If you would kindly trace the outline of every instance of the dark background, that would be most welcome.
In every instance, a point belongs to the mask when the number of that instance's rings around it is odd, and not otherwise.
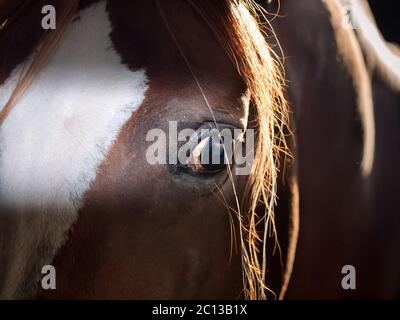
[[[400,45],[400,10],[398,9],[400,5],[400,0],[369,0],[370,5],[373,11],[379,27],[387,41],[395,42]]]

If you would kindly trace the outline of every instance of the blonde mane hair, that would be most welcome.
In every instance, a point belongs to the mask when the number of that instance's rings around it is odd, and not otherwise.
[[[275,237],[275,245],[279,250],[274,212],[277,199],[277,178],[280,165],[279,160],[281,156],[289,154],[284,132],[288,122],[288,106],[284,94],[284,76],[282,64],[267,42],[262,30],[267,28],[261,22],[265,22],[263,9],[250,0],[194,0],[189,2],[214,31],[221,44],[232,60],[247,86],[256,118],[256,137],[255,157],[245,194],[246,198],[240,203],[236,194],[236,214],[239,224],[244,293],[247,299],[266,299],[270,290],[266,284],[267,260],[266,243],[268,238]],[[4,120],[18,99],[34,80],[37,73],[56,47],[79,5],[79,0],[61,0],[60,5],[57,30],[46,32],[30,63],[24,70],[13,93],[0,113],[0,125]],[[264,208],[263,212],[259,212],[260,207]]]
[[[274,208],[277,200],[277,180],[280,163],[280,155],[290,155],[284,133],[288,123],[288,105],[284,95],[284,76],[282,63],[266,41],[266,36],[262,33],[266,28],[261,21],[268,23],[264,15],[264,10],[253,1],[248,0],[234,1],[224,0],[221,4],[226,15],[222,17],[222,22],[211,25],[225,49],[232,59],[247,86],[256,118],[257,140],[255,150],[255,157],[245,193],[247,197],[236,211],[240,230],[240,238],[245,297],[249,299],[266,299],[268,290],[275,295],[266,285],[267,259],[266,245],[267,239],[271,237],[275,237],[275,245],[280,251],[275,222]],[[209,21],[215,5],[213,1],[201,1],[201,5],[197,6],[199,12]],[[259,207],[264,208],[263,212],[259,212]],[[215,27],[219,25],[223,27],[219,30]],[[270,25],[268,29],[273,30]]]

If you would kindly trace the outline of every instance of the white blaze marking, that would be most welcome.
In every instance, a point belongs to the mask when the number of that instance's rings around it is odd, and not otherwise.
[[[146,89],[146,77],[143,70],[133,72],[120,63],[120,59],[113,49],[109,35],[111,28],[104,1],[81,12],[81,19],[71,24],[60,46],[47,64],[7,117],[0,130],[0,204],[6,204],[21,210],[56,208],[60,210],[77,210],[82,196],[96,176],[96,171],[115,140],[120,129],[142,103]],[[0,90],[0,106],[3,106],[14,88],[19,75],[17,70]]]
[[[103,1],[80,12],[80,19],[70,24],[58,48],[27,90],[12,109],[0,128],[0,224],[8,234],[0,234],[0,243],[5,244],[5,252],[13,253],[0,260],[0,298],[25,298],[34,295],[34,284],[39,282],[41,266],[50,263],[64,241],[65,233],[75,220],[84,194],[95,179],[97,170],[109,151],[122,127],[143,102],[148,83],[144,70],[132,71],[122,64],[120,58],[113,49],[109,35],[112,27]],[[18,67],[0,89],[0,111],[4,106],[14,89],[20,73]],[[16,221],[3,225],[9,220],[1,219],[4,208],[13,209]]]

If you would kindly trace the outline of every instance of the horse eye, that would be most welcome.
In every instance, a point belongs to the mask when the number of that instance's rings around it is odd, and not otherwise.
[[[224,138],[217,135],[212,135],[203,139],[196,145],[191,153],[188,158],[186,165],[187,169],[188,169],[195,173],[214,174],[220,172],[226,168],[227,162],[227,154],[223,139]]]

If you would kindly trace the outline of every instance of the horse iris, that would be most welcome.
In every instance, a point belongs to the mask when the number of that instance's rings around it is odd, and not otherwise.
[[[192,171],[196,173],[208,173],[210,174],[217,173],[225,169],[227,162],[226,152],[224,143],[223,138],[216,134],[205,137],[199,142],[193,150],[186,164],[188,168]]]

